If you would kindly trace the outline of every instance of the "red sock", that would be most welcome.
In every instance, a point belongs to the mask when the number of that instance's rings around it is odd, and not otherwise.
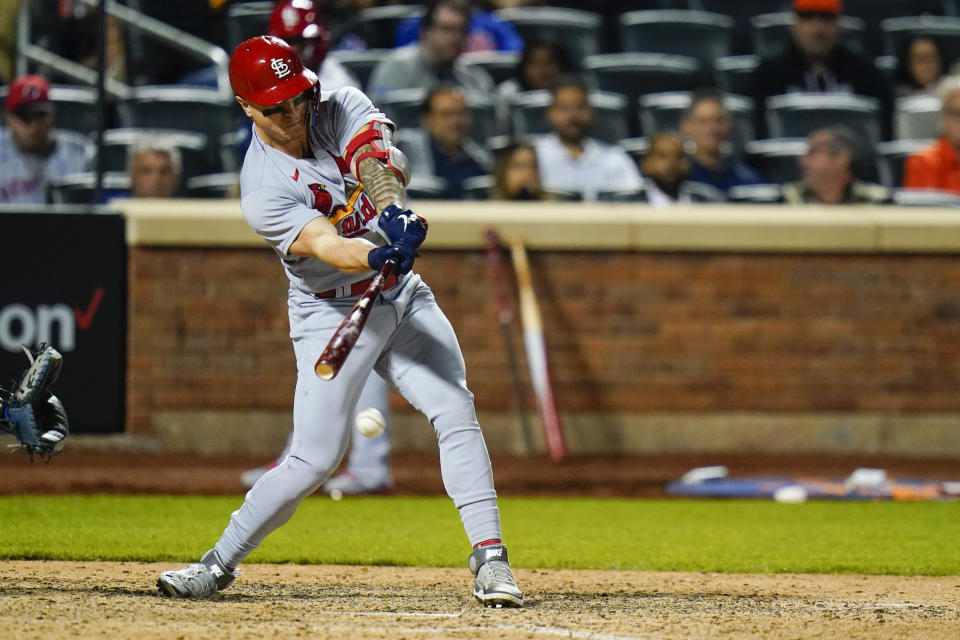
[[[501,544],[502,540],[498,538],[490,539],[475,544],[473,548],[479,548],[491,545],[497,544]]]

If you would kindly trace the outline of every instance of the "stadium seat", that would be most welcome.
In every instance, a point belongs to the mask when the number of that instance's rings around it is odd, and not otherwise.
[[[50,180],[47,186],[47,200],[54,204],[91,204],[94,193],[96,181],[96,174],[92,172],[87,172],[63,176]],[[102,186],[106,200],[113,195],[128,192],[130,187],[130,181],[126,173],[105,173]]]
[[[893,191],[893,203],[900,206],[921,206],[944,207],[960,207],[960,195],[950,192],[935,190],[897,189]]]
[[[597,196],[597,200],[601,202],[636,202],[640,201],[643,193],[640,189],[616,190],[618,189],[608,189],[598,191]]]
[[[490,142],[496,135],[497,123],[497,105],[494,96],[470,91],[466,96],[467,104],[471,114],[472,124],[470,136],[474,141],[483,146],[489,148]]]
[[[410,183],[406,186],[406,195],[413,200],[431,200],[442,199],[447,188],[447,180],[436,176],[422,175],[414,175],[411,179]]]
[[[642,53],[620,53],[591,56],[582,61],[584,70],[596,88],[602,91],[621,93],[627,97],[631,117],[629,135],[639,135],[640,131],[639,123],[633,116],[636,112],[640,96],[653,92],[694,90],[703,83],[700,64],[696,58],[664,54]]]
[[[400,128],[416,128],[420,126],[420,113],[422,105],[427,96],[428,90],[424,88],[395,89],[388,92],[374,104],[382,111]]]
[[[640,109],[639,116],[642,129],[647,136],[662,131],[679,129],[684,111],[691,105],[692,94],[688,92],[665,92],[648,94],[640,98]],[[733,151],[742,152],[746,143],[754,138],[753,129],[753,100],[742,96],[725,95],[724,104],[730,113],[733,123],[731,141],[734,147]]]
[[[88,87],[65,85],[52,85],[49,96],[56,109],[55,124],[57,128],[68,129],[82,133],[89,134],[97,129],[100,109],[96,90]]]
[[[86,155],[91,158],[95,158],[96,154],[96,145],[93,138],[87,134],[67,129],[61,129],[57,127],[57,135],[66,141],[70,143],[78,145],[84,148]]]
[[[813,130],[825,126],[838,124],[847,126],[860,134],[866,143],[877,144],[881,139],[880,105],[877,99],[848,94],[796,93],[769,97],[766,102],[766,116],[769,135],[774,138],[805,137]]]
[[[645,137],[633,137],[617,140],[616,144],[629,154],[639,166],[643,158],[649,150],[649,138]]]
[[[379,63],[391,54],[392,49],[369,49],[360,51],[353,51],[341,50],[333,51],[328,54],[346,67],[357,79],[361,87],[366,88],[373,71]]]
[[[574,9],[550,7],[522,7],[499,9],[494,15],[513,24],[516,30],[525,41],[529,41],[533,38],[551,40],[562,44],[568,49],[575,59],[580,59],[600,52],[601,16],[596,13]]]
[[[896,139],[918,139],[937,138],[940,134],[940,116],[941,106],[939,98],[932,96],[912,96],[898,98],[895,104],[894,123],[894,131]]]
[[[874,66],[892,86],[896,81],[896,76],[899,65],[897,57],[883,55],[885,56],[878,56],[874,58]]]
[[[760,64],[760,56],[750,55],[738,55],[718,58],[713,64],[715,78],[719,87],[726,93],[745,95],[749,94],[752,74]]]
[[[469,200],[488,200],[491,196],[494,183],[494,177],[487,175],[485,176],[478,176],[467,178],[462,183],[464,194],[464,199]]]
[[[220,142],[220,136],[231,134],[234,128],[236,103],[227,99],[214,90],[174,85],[154,85],[134,88],[130,96],[117,102],[121,125],[128,127],[190,130],[208,135],[212,142]]]
[[[937,14],[943,14],[946,6],[950,4],[952,0],[844,0],[843,5],[844,14],[862,19],[865,23],[865,41],[869,52],[874,56],[882,55],[885,45],[881,25],[884,20],[900,17],[915,16],[928,13]],[[948,15],[955,11],[955,5],[948,11]]]
[[[903,184],[904,166],[906,158],[912,154],[930,145],[933,140],[897,140],[880,143],[876,148],[879,168],[880,182],[890,188],[898,188]]]
[[[516,67],[520,59],[520,53],[509,51],[476,51],[462,54],[459,60],[468,66],[482,68],[492,77],[496,85],[515,76]]]
[[[229,49],[228,53],[241,43],[249,38],[267,33],[269,18],[275,3],[271,0],[263,0],[251,2],[240,2],[232,4],[227,11],[226,21]]]
[[[590,92],[589,101],[594,110],[594,119],[589,135],[609,143],[614,143],[618,140],[627,137],[628,126],[626,109],[628,101],[622,95],[603,92]],[[550,129],[546,119],[546,113],[552,99],[549,91],[532,91],[519,93],[508,98],[513,124],[514,135],[527,136],[548,133]]]
[[[545,199],[555,201],[578,202],[583,200],[583,195],[580,191],[570,190],[544,189]]]
[[[884,53],[888,55],[896,55],[907,40],[916,35],[928,35],[936,37],[943,48],[947,60],[955,60],[960,59],[960,18],[956,17],[935,16],[921,16],[919,17],[909,17],[891,18],[880,22],[884,40]]]
[[[661,53],[690,56],[699,59],[704,68],[709,68],[715,59],[729,55],[734,20],[724,15],[699,11],[649,10],[645,11],[632,11],[622,14],[619,21],[622,46],[624,52]]]
[[[751,165],[757,168],[768,182],[780,184],[796,181],[800,179],[799,158],[805,154],[807,150],[806,140],[801,138],[791,138],[787,139],[765,139],[748,142],[746,146],[746,157]]]
[[[750,20],[753,45],[753,51],[757,56],[766,57],[776,54],[782,50],[791,37],[790,28],[794,20],[794,14],[790,12],[760,14]],[[865,39],[865,23],[862,19],[843,15],[840,19],[843,42],[850,48],[862,54],[866,54],[867,50]]]
[[[750,38],[750,18],[764,13],[790,10],[792,6],[792,0],[686,0],[690,9],[723,14],[731,17],[735,21],[732,38],[732,52],[738,54],[747,54],[753,50]]]
[[[756,184],[754,185],[742,185],[733,187],[727,191],[727,198],[732,202],[751,204],[765,204],[776,203],[780,201],[782,197],[782,190],[780,184]]]
[[[107,171],[127,171],[129,150],[139,143],[163,143],[177,148],[181,152],[182,166],[182,176],[184,180],[197,175],[220,172],[236,166],[232,155],[211,154],[207,136],[196,132],[172,130],[127,128],[107,129],[102,140]]]
[[[187,197],[196,198],[220,198],[239,197],[239,173],[229,172],[225,173],[218,173],[195,176],[186,180],[186,191]]]
[[[404,20],[423,16],[426,12],[426,7],[422,5],[410,5],[394,4],[396,5],[373,6],[359,11],[357,23],[360,27],[360,35],[364,38],[367,47],[371,49],[382,48],[392,48],[396,41],[395,35],[397,26]]]

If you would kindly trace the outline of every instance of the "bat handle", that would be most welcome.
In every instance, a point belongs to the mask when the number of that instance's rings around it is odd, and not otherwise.
[[[340,368],[356,342],[368,316],[374,300],[380,293],[387,277],[398,268],[398,262],[394,257],[386,261],[372,281],[367,290],[337,329],[316,363],[314,369],[317,376],[324,380],[330,380],[336,376]]]

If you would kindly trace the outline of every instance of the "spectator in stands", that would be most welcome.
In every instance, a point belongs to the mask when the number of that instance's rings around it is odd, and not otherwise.
[[[464,196],[463,183],[466,178],[489,174],[489,156],[482,147],[469,138],[471,118],[463,92],[460,88],[449,85],[439,85],[430,90],[421,107],[422,128],[416,137],[407,138],[403,148],[410,161],[412,175],[429,175],[444,179],[445,189],[442,197],[449,199],[460,199]]]
[[[535,146],[541,178],[546,189],[560,191],[577,190],[585,200],[596,200],[599,192],[605,190],[625,192],[639,190],[642,183],[640,173],[632,158],[620,147],[602,142],[588,136],[594,113],[588,101],[588,91],[581,79],[574,77],[561,78],[552,90],[552,102],[547,111],[547,119],[552,132],[536,140]]]
[[[949,62],[945,59],[944,50],[935,37],[927,35],[917,35],[905,42],[898,54],[898,65],[895,89],[897,96],[926,95],[936,95],[938,82],[949,67]]]
[[[549,40],[531,39],[523,50],[512,78],[506,80],[497,87],[497,93],[502,96],[511,95],[518,92],[536,90],[548,90],[553,86],[560,76],[577,72],[577,65],[569,51],[561,44]]]
[[[544,199],[544,194],[541,184],[537,161],[536,151],[531,144],[524,142],[513,142],[497,152],[494,170],[494,182],[491,198],[497,200],[539,200]]]
[[[560,44],[545,40],[531,39],[527,44],[515,69],[514,76],[496,86],[497,100],[497,130],[502,133],[509,133],[512,128],[509,98],[521,92],[536,90],[549,90],[562,75],[575,73],[578,66],[567,49]]]
[[[944,78],[938,85],[938,93],[941,100],[941,138],[930,146],[915,153],[906,159],[904,170],[904,188],[944,190],[960,194],[960,75],[952,75]]]
[[[423,19],[419,43],[399,49],[375,68],[371,76],[368,93],[375,102],[389,91],[404,88],[427,88],[443,83],[458,85],[468,92],[492,93],[493,80],[485,70],[465,65],[459,58],[466,45],[469,12],[465,5],[454,0],[441,0],[429,8]]]
[[[498,17],[489,11],[465,2],[470,9],[470,18],[467,39],[463,52],[492,51],[519,51],[523,49],[524,42],[511,23]],[[420,36],[421,17],[412,17],[403,21],[397,26],[395,46],[399,47],[404,46],[417,42]]]
[[[10,85],[6,101],[5,119],[7,128],[0,130],[0,203],[45,203],[47,183],[52,178],[89,171],[91,167],[92,157],[91,149],[69,139],[64,135],[54,130],[54,106],[49,98],[50,84],[42,76],[26,75],[15,79]]]
[[[732,119],[723,102],[722,94],[712,90],[706,90],[695,93],[691,104],[682,117],[681,130],[693,145],[688,179],[694,182],[707,184],[725,193],[732,187],[762,183],[759,173],[753,168],[739,161],[729,155],[730,137],[732,129]]]
[[[550,89],[561,75],[577,73],[577,65],[570,53],[562,44],[545,40],[531,39],[524,48],[515,70],[514,76],[499,84],[496,88],[499,108],[498,118],[502,122],[501,131],[509,131],[509,106],[506,100],[515,94],[526,91]]]
[[[765,102],[768,97],[795,92],[848,93],[877,98],[881,101],[883,134],[888,139],[891,130],[892,92],[885,79],[870,61],[851,50],[842,43],[839,20],[842,9],[842,0],[794,0],[795,19],[791,31],[792,37],[785,50],[778,54],[762,60],[752,77],[751,97],[755,100],[755,131],[758,137],[766,137]]]
[[[175,196],[179,189],[182,171],[182,161],[180,152],[176,147],[154,142],[137,145],[131,149],[128,162],[128,174],[130,178],[130,189],[131,197],[140,198],[170,198]]]
[[[889,202],[891,195],[885,187],[860,181],[857,177],[865,172],[866,156],[857,134],[849,128],[836,125],[815,130],[808,137],[808,150],[800,160],[802,180],[783,186],[783,200],[790,204],[879,204]]]
[[[282,38],[295,49],[306,66],[316,69],[322,91],[335,90],[345,86],[350,86],[362,89],[359,82],[344,65],[334,58],[327,55],[330,48],[330,33],[313,0],[282,0],[276,4],[271,14],[268,25],[268,34]]]
[[[655,207],[662,207],[680,203],[705,202],[716,202],[725,200],[723,194],[709,185],[689,182],[688,177],[691,166],[690,160],[684,149],[684,143],[680,134],[675,132],[662,132],[653,136],[650,142],[650,147],[641,164],[644,180],[640,199]]]

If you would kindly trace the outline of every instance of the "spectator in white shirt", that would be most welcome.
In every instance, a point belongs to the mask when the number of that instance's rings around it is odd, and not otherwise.
[[[54,106],[49,97],[50,85],[44,77],[26,74],[11,82],[6,100],[5,128],[0,129],[0,203],[26,203],[41,204],[45,202],[48,183],[53,178],[89,171],[92,165],[92,147],[77,140],[77,136],[54,130],[55,117]]]
[[[585,201],[597,200],[600,191],[632,192],[641,190],[642,182],[641,175],[634,160],[620,147],[587,136],[593,119],[593,111],[588,101],[588,91],[581,80],[573,78],[563,78],[553,88],[551,105],[546,113],[552,132],[537,140],[536,147],[539,169],[544,188],[551,190],[572,190],[580,192]]]

